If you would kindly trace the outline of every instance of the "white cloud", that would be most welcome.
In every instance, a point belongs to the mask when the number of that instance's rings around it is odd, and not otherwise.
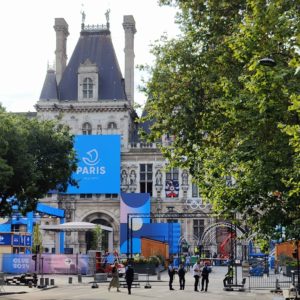
[[[153,59],[149,52],[149,45],[158,39],[165,32],[174,37],[179,31],[174,23],[175,9],[166,7],[159,7],[156,0],[84,0],[74,0],[70,1],[64,0],[29,0],[25,1],[15,0],[1,2],[0,34],[2,39],[0,53],[2,59],[0,73],[0,101],[7,110],[16,112],[25,111],[34,111],[33,105],[38,101],[47,70],[47,64],[53,65],[54,61],[55,42],[54,19],[61,17],[65,19],[69,25],[70,36],[68,37],[67,48],[68,57],[70,58],[79,37],[81,22],[81,12],[83,2],[86,15],[85,24],[106,24],[105,13],[108,7],[111,11],[110,16],[111,33],[113,42],[122,73],[124,69],[124,33],[122,25],[124,15],[130,14],[135,17],[137,32],[135,36],[135,64],[151,63]],[[140,103],[144,102],[143,96],[136,91],[135,100]],[[136,70],[136,88],[140,82],[140,75]]]

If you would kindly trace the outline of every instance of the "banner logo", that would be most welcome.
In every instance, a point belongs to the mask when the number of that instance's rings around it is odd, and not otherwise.
[[[83,162],[87,165],[95,165],[99,163],[99,161],[98,156],[99,158],[98,151],[95,149],[93,149],[89,151],[88,150],[87,155],[90,157],[84,157],[82,158]]]
[[[89,157],[82,157],[82,160],[85,165],[86,166],[79,166],[77,170],[77,174],[90,175],[103,175],[106,173],[106,169],[105,166],[96,166],[100,161],[99,155],[97,150],[96,149],[92,149],[92,150],[86,152],[86,155]]]
[[[67,193],[70,194],[81,194],[120,193],[120,160],[121,156],[120,149],[121,151],[120,136],[118,135],[77,135],[74,140],[74,145],[78,161],[77,169],[73,175],[73,177],[78,183],[78,187],[69,186]]]

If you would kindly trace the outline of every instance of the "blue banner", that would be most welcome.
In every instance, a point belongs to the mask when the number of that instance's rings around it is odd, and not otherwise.
[[[121,158],[120,143],[120,135],[81,135],[75,137],[75,150],[77,154],[78,162],[78,166],[77,171],[73,174],[73,178],[78,181],[79,188],[70,186],[68,188],[67,194],[99,194],[103,193],[120,194],[120,162]]]
[[[25,247],[23,246],[30,247],[31,245],[31,236],[27,235],[18,235],[14,234],[13,237],[13,245],[16,246],[21,246]]]
[[[11,245],[11,233],[1,233],[0,236],[0,245]]]

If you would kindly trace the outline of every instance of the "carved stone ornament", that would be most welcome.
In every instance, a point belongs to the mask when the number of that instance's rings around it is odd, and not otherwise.
[[[197,210],[198,209],[203,210],[211,207],[212,206],[208,203],[206,203],[204,204],[201,198],[193,198],[191,199],[187,199],[186,202],[187,207],[188,207],[193,210]]]
[[[155,179],[156,177],[156,186],[162,186],[162,174],[160,169],[159,168],[156,172]]]
[[[188,173],[185,169],[182,173],[182,185],[184,186],[188,186]]]
[[[131,170],[130,173],[129,177],[130,185],[136,185],[136,174],[135,170]]]

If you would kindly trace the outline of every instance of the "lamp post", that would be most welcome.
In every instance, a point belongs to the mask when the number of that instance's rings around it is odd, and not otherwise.
[[[296,248],[294,253],[295,253],[297,261],[297,286],[296,283],[295,284],[299,295],[300,289],[300,266],[299,249],[299,240],[297,237],[295,244]],[[297,299],[299,299],[298,297]]]

